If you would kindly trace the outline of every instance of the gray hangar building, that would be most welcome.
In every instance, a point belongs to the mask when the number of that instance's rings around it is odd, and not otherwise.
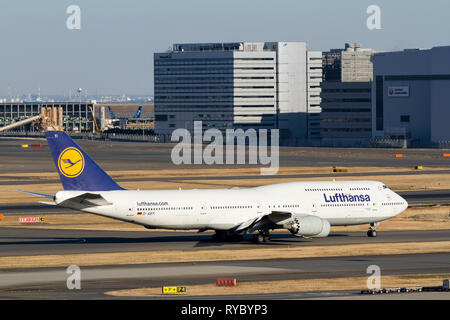
[[[428,49],[408,49],[403,51],[378,53],[372,57],[374,79],[372,85],[372,138],[379,139],[407,139],[409,146],[428,146],[450,141],[450,102],[449,98],[450,90],[450,45]]]

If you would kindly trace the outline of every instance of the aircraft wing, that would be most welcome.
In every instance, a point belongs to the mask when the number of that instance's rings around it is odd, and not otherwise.
[[[267,215],[267,218],[272,222],[276,224],[283,224],[283,220],[284,221],[292,217],[292,213],[291,212],[281,211],[272,211],[271,213]]]
[[[283,221],[288,219],[292,216],[290,212],[271,211],[273,212],[266,214],[253,218],[243,222],[233,229],[238,232],[248,229],[248,231],[252,232],[263,226],[263,225],[273,223],[278,224]]]
[[[241,231],[246,229],[252,226],[253,226],[259,222],[264,216],[259,216],[261,217],[253,218],[251,219],[243,222],[238,226],[235,229],[235,231]]]
[[[251,233],[263,227],[273,225],[282,226],[289,221],[288,220],[292,218],[293,214],[287,211],[273,211],[271,212],[256,218],[251,219],[242,223],[233,230],[240,232],[246,230],[246,232]],[[300,214],[306,216],[310,214],[304,213],[306,214]]]

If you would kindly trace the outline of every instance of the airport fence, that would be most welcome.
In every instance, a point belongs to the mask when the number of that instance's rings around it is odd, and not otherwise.
[[[370,145],[375,148],[406,148],[411,145],[410,144],[409,145],[407,140],[403,139],[372,139],[368,141]]]
[[[158,136],[154,135],[144,135],[126,134],[110,133],[112,134],[104,133],[103,135],[99,133],[85,132],[81,133],[71,132],[66,132],[74,139],[79,139],[100,140],[123,141],[132,141],[155,142],[164,142],[164,139],[162,139]],[[23,138],[45,138],[45,132],[38,132],[16,131],[8,131],[0,133],[0,137]]]
[[[317,140],[312,141],[304,142],[300,144],[301,146],[316,147],[344,148],[405,148],[411,145],[409,142],[402,139],[367,139],[363,140],[353,139],[340,139],[332,140],[334,139],[321,140]]]
[[[450,141],[440,141],[426,144],[416,140],[392,139],[378,139],[356,140],[309,140],[297,141],[297,146],[308,147],[322,147],[345,148],[425,148],[446,149],[450,149]],[[159,143],[172,142],[170,135],[134,134],[111,133],[105,132],[103,134],[88,132],[67,132],[72,138],[77,139],[99,140],[110,141],[119,141],[142,142]],[[0,137],[4,137],[19,138],[23,137],[34,138],[45,138],[45,132],[21,131],[5,131],[0,133]]]
[[[45,137],[45,134],[42,132],[21,131],[20,131],[3,131],[5,132],[0,132],[0,137],[34,137],[38,138],[41,137]]]
[[[149,142],[162,142],[159,136],[155,135],[143,135],[123,134],[119,134],[115,133],[107,134],[108,133],[104,134],[104,138],[107,140],[116,141],[128,141]]]
[[[43,132],[37,132],[17,131],[5,131],[7,132],[2,132],[0,133],[0,137],[23,138],[21,137],[28,138],[45,138],[45,133]],[[97,136],[93,133],[88,132],[82,133],[68,132],[68,133],[72,138],[77,139],[95,139],[96,137]]]
[[[450,141],[438,141],[438,142],[434,144],[436,145],[434,147],[441,149],[450,149]]]

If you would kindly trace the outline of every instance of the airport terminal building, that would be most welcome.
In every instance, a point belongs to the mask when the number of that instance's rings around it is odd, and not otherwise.
[[[450,117],[450,101],[448,97],[450,90],[450,46],[436,47],[430,49],[412,49],[396,52],[388,52],[375,54],[372,59],[374,67],[374,80],[372,84],[372,137],[378,139],[407,139],[410,146],[425,146],[450,141],[450,128],[448,124]]]
[[[63,113],[63,126],[66,131],[77,132],[94,132],[95,127],[92,110],[95,110],[95,104],[90,102],[44,102],[36,101],[34,102],[8,103],[0,103],[0,128],[10,124],[36,116],[40,115],[42,107],[50,108],[57,107],[55,108],[62,107]],[[15,129],[21,131],[40,131],[35,122]]]
[[[202,121],[203,129],[215,128],[224,131],[228,128],[280,129],[280,141],[285,144],[296,144],[307,139],[309,135],[309,129],[319,131],[318,121],[309,121],[308,113],[319,114],[320,108],[321,53],[308,52],[305,42],[236,42],[234,43],[208,43],[176,44],[167,52],[154,54],[154,91],[155,113],[155,134],[169,136],[176,128],[184,128],[193,131],[193,121]]]

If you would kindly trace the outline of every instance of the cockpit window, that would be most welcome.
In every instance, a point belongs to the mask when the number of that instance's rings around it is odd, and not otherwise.
[[[385,185],[382,186],[384,190],[385,189],[389,188]]]

